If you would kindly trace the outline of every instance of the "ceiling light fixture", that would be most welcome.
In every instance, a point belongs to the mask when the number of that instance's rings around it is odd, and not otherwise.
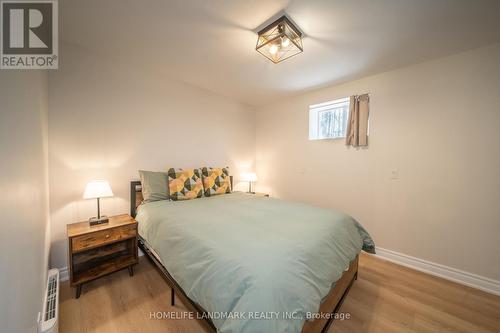
[[[256,50],[274,63],[278,63],[299,53],[303,52],[302,38],[302,34],[298,28],[284,15],[258,32],[258,38],[256,48]]]

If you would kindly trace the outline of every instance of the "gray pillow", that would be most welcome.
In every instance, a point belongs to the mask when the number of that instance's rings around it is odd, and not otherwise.
[[[142,187],[142,193],[144,202],[150,202],[169,199],[168,176],[166,172],[156,172],[140,170],[139,171]]]

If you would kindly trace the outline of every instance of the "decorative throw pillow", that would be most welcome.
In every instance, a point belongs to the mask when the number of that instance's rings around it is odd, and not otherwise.
[[[231,192],[231,188],[229,172],[228,168],[211,168],[203,167],[202,170],[203,181],[204,193],[207,197],[214,195],[222,194]]]
[[[201,197],[203,193],[203,188],[201,174],[200,169],[180,169],[170,168],[168,171],[168,182],[170,194],[170,198],[173,200],[187,200]]]
[[[143,202],[150,202],[169,199],[168,186],[168,180],[167,173],[163,172],[155,172],[149,171],[139,170],[142,188]]]

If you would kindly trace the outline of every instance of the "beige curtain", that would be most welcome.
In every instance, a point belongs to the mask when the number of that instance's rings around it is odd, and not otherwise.
[[[346,145],[355,147],[368,145],[368,130],[369,108],[369,94],[364,94],[359,96],[355,95],[350,97],[350,102],[349,117],[347,126],[346,139]]]

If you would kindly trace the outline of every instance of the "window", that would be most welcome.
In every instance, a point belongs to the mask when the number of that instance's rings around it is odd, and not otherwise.
[[[344,138],[346,137],[346,132],[349,113],[349,98],[345,98],[323,103],[309,106],[309,140],[333,139]]]

